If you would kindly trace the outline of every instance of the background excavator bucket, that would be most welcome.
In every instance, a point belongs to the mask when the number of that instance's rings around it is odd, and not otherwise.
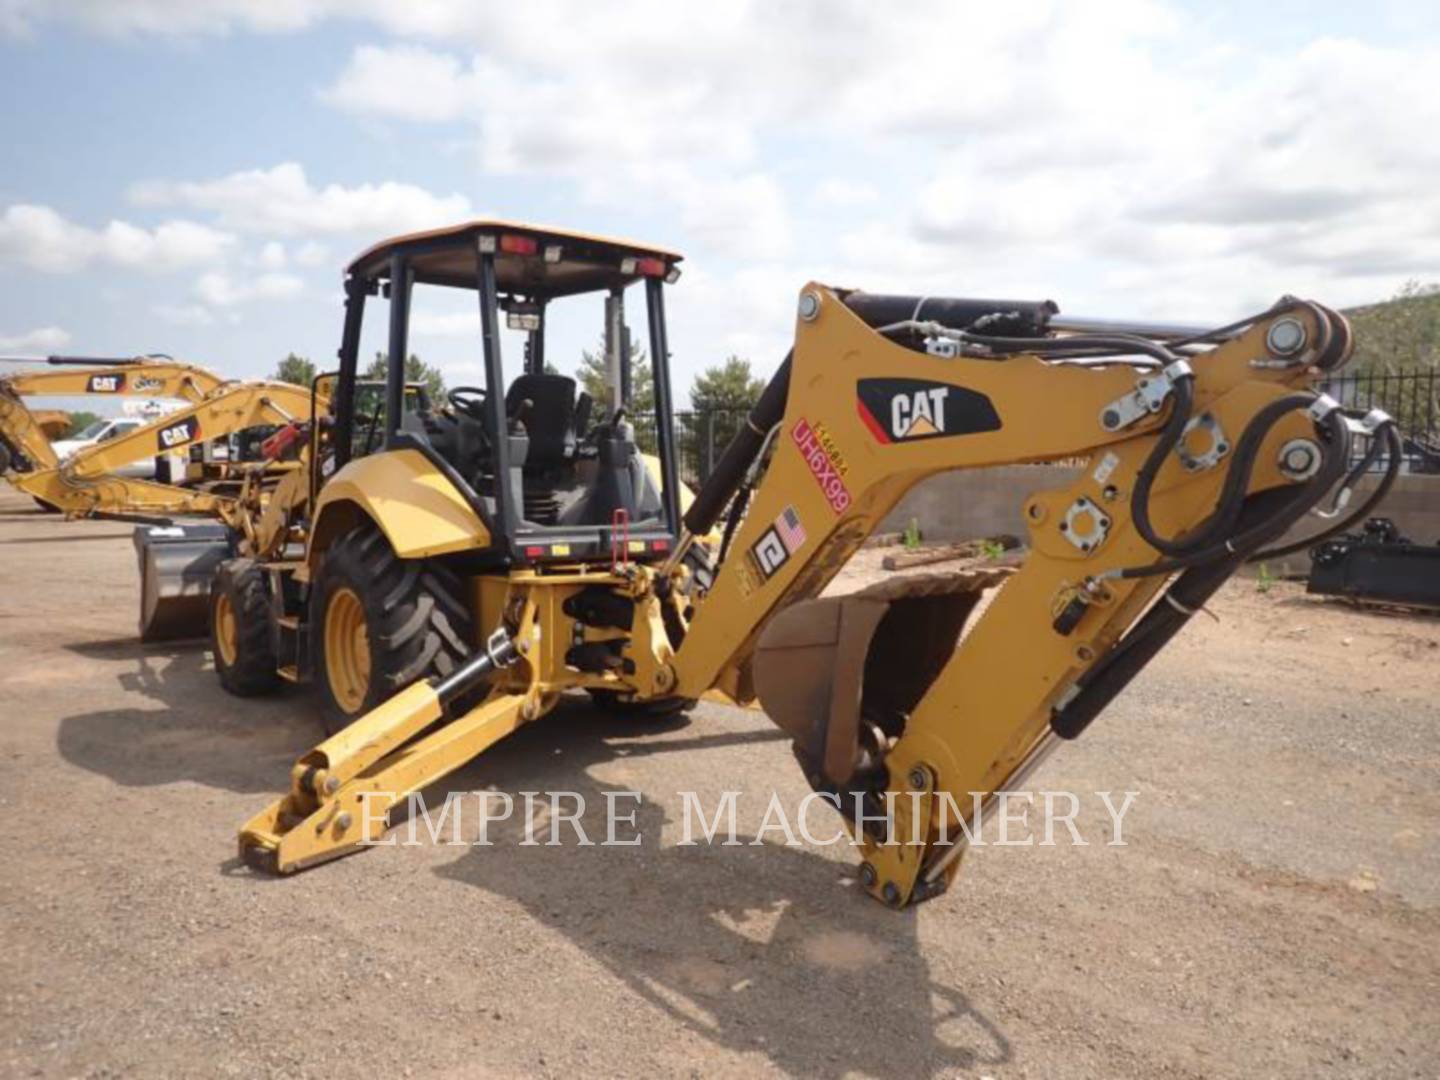
[[[198,524],[179,526],[141,526],[136,529],[133,537],[138,559],[141,582],[140,639],[144,642],[202,637],[208,635],[208,614],[210,589],[216,566],[233,554],[229,530],[222,524]]]
[[[753,658],[754,683],[764,709],[774,722],[794,738],[797,751],[813,780],[844,786],[867,759],[861,730],[878,729],[887,737],[899,736],[907,717],[952,655],[966,621],[985,590],[999,584],[1009,571],[988,570],[957,573],[914,575],[883,582],[852,594],[800,602],[781,611],[765,626]]]

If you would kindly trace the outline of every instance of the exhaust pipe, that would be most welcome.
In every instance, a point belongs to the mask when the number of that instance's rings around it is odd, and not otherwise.
[[[231,531],[222,524],[138,526],[133,535],[140,571],[140,602],[139,635],[142,642],[191,639],[207,636],[208,632],[210,590],[216,567],[235,554]]]

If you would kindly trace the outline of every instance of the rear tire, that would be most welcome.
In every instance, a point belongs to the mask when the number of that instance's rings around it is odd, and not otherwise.
[[[470,654],[474,625],[459,576],[436,560],[401,560],[377,527],[367,522],[338,538],[326,552],[310,602],[311,649],[326,731],[332,735],[418,679],[451,674]]]
[[[267,576],[260,564],[249,558],[235,558],[220,563],[213,578],[210,599],[210,638],[217,676],[224,690],[245,698],[274,691],[281,683],[270,623],[270,602]]]

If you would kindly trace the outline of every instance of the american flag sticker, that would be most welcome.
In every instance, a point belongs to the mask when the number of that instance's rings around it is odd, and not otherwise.
[[[803,545],[806,539],[806,534],[799,517],[793,506],[787,506],[775,520],[774,527],[790,553],[793,553]]]

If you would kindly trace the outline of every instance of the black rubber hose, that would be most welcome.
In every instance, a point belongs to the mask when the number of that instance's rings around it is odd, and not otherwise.
[[[1284,297],[1268,310],[1198,335],[1169,342],[1170,347],[1176,349],[1189,345],[1213,343],[1218,339],[1227,338],[1252,326],[1262,320],[1288,312],[1301,305],[1302,301],[1294,297]]]
[[[724,563],[729,551],[734,535],[746,511],[753,488],[747,483],[736,493],[727,516],[716,564],[717,568]]]
[[[1392,421],[1384,426],[1388,453],[1386,469],[1375,489],[1358,507],[1342,520],[1313,535],[1292,543],[1259,552],[1249,557],[1251,562],[1287,556],[1309,548],[1320,542],[1347,531],[1367,518],[1388,494],[1398,478],[1403,459],[1403,449],[1401,437]],[[1377,438],[1371,450],[1380,444]]]
[[[1222,558],[1188,569],[1178,577],[1114,648],[1079,680],[1077,692],[1066,704],[1053,710],[1050,725],[1057,735],[1068,740],[1078,737],[1101,712],[1160,651],[1246,559],[1243,554],[1229,554]],[[1239,522],[1248,529],[1258,527],[1289,509],[1291,492],[1285,489],[1270,489],[1246,500]]]
[[[768,433],[783,417],[788,396],[792,355],[788,354],[748,416],[746,422],[734,436],[684,516],[684,526],[693,537],[703,535],[711,529],[762,447]]]
[[[1324,421],[1328,434],[1329,450],[1319,471],[1297,490],[1278,489],[1292,497],[1281,510],[1270,519],[1238,532],[1223,542],[1182,557],[1162,560],[1149,566],[1128,568],[1120,572],[1120,578],[1129,579],[1172,573],[1235,555],[1246,560],[1256,548],[1283,534],[1341,478],[1349,458],[1349,430],[1339,410],[1335,408]]]
[[[1138,532],[1145,541],[1163,554],[1173,557],[1182,557],[1212,544],[1232,532],[1246,494],[1261,443],[1271,429],[1285,414],[1299,408],[1308,408],[1314,401],[1313,395],[1293,394],[1267,404],[1250,421],[1237,444],[1214,512],[1205,522],[1186,536],[1172,540],[1159,537],[1155,532],[1149,516],[1150,495],[1153,482],[1169,454],[1183,436],[1183,423],[1179,424],[1181,435],[1172,441],[1168,439],[1181,406],[1177,397],[1176,412],[1139,472],[1131,500],[1131,513]],[[1178,396],[1182,389],[1177,383]]]

